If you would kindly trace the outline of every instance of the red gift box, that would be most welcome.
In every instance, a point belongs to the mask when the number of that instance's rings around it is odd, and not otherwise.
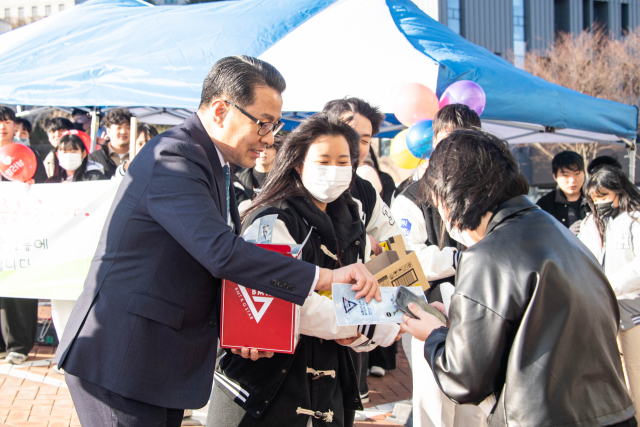
[[[254,348],[259,350],[293,354],[299,339],[299,328],[300,306],[227,280],[223,280],[222,289],[220,346],[224,348]],[[302,245],[270,244],[257,244],[262,248],[282,254],[289,257],[298,258],[301,252]]]

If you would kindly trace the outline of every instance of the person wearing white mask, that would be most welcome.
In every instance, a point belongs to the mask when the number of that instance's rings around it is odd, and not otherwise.
[[[105,180],[106,179],[101,165],[88,159],[86,148],[82,140],[76,135],[67,134],[61,137],[58,143],[55,153],[59,166],[53,175],[44,182],[49,183],[65,183],[83,181]],[[61,340],[64,329],[74,307],[75,301],[53,299],[51,303],[52,320],[59,340]],[[53,367],[59,373],[63,372],[56,367]]]
[[[399,325],[338,326],[330,296],[313,293],[301,307],[300,324],[301,339],[293,355],[279,354],[252,362],[228,351],[220,360],[216,373],[207,427],[288,426],[306,427],[319,424],[340,427],[353,425],[355,410],[362,409],[355,369],[348,348],[367,352],[378,345],[388,347],[398,338]],[[287,137],[277,155],[270,173],[253,203],[243,215],[243,233],[246,239],[256,239],[261,217],[277,214],[272,235],[272,243],[301,244],[309,236],[302,250],[301,259],[321,267],[332,269],[368,260],[370,245],[361,216],[361,206],[351,198],[348,190],[354,179],[358,156],[358,135],[349,125],[318,113],[304,122]]]
[[[55,153],[59,166],[51,177],[45,183],[55,183],[100,180],[106,179],[102,165],[89,159],[87,153],[86,147],[80,137],[76,135],[66,134],[59,141]]]
[[[373,170],[375,177],[380,186],[377,190],[372,183],[357,174],[350,189],[350,196],[361,205],[362,217],[371,245],[372,251],[378,256],[383,250],[379,243],[402,233],[388,206],[383,199],[387,197],[377,171]],[[359,135],[360,139],[358,147],[358,174],[371,151],[371,140],[378,133],[385,118],[379,108],[359,98],[350,97],[328,101],[323,108],[323,112],[350,125]],[[369,392],[367,380],[367,375],[384,376],[387,370],[392,370],[396,368],[396,361],[397,345],[387,348],[380,348],[370,353],[352,354],[359,373],[359,387],[363,403],[369,402]]]
[[[14,142],[24,144],[22,145],[30,146],[30,134],[32,131],[32,126],[30,122],[26,119],[20,117],[16,118],[15,125]]]

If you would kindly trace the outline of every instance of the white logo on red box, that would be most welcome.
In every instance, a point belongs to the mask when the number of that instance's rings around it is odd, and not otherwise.
[[[262,318],[263,317],[274,298],[272,297],[264,296],[265,294],[259,291],[252,290],[252,295],[250,296],[245,287],[241,285],[236,285],[239,287],[235,289],[237,290],[239,289],[243,297],[245,297],[240,300],[244,299],[243,305],[245,308],[250,310],[250,318],[256,319],[256,323],[259,323]],[[259,311],[255,308],[254,301],[258,303],[263,303]]]

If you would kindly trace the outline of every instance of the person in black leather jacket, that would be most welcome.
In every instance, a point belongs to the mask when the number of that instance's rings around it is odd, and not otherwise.
[[[427,173],[430,191],[426,194],[437,207],[451,236],[469,248],[462,253],[456,276],[456,291],[450,304],[448,328],[432,315],[410,307],[421,319],[406,318],[402,328],[425,342],[425,356],[441,389],[449,398],[458,403],[478,405],[488,413],[488,426],[636,426],[634,407],[627,392],[616,341],[620,316],[615,295],[596,259],[571,231],[535,205],[526,196],[529,187],[506,143],[494,136],[478,131],[458,130],[441,142],[432,155]]]

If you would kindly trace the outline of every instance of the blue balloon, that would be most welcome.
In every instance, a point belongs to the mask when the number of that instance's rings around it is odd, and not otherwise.
[[[414,123],[409,129],[406,136],[406,145],[411,154],[420,159],[428,159],[433,151],[433,135],[432,120],[425,120]]]

